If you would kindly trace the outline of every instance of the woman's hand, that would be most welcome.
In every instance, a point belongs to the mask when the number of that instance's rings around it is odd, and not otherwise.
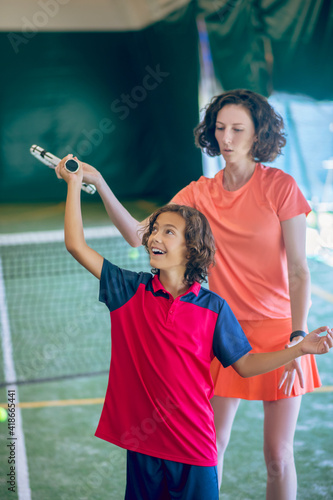
[[[321,327],[309,333],[305,338],[301,337],[297,337],[290,343],[284,347],[288,348],[298,344],[300,348],[300,355],[309,354],[326,354],[333,346],[333,331],[326,326],[325,327]],[[304,377],[301,365],[300,358],[296,358],[295,360],[287,364],[281,377],[278,386],[279,390],[284,386],[283,392],[288,396],[290,396],[296,375],[298,375],[300,386],[304,389]],[[327,331],[327,335],[322,336],[319,334]]]
[[[297,358],[285,365],[283,374],[280,379],[278,386],[279,390],[283,388],[284,395],[290,396],[294,383],[297,374],[301,388],[305,387],[304,386],[304,377],[301,365],[301,358]],[[288,348],[299,343],[304,339],[300,336],[293,339],[291,343],[286,345],[285,348]]]
[[[79,161],[76,156],[74,158],[80,165],[80,169],[83,173],[82,182],[95,185],[97,189],[101,179],[102,181],[102,176],[99,171],[92,166],[86,163]],[[73,158],[73,155],[68,155],[62,159],[58,166],[56,167],[55,171],[58,178],[66,178],[62,174],[63,171],[62,166],[67,160]]]
[[[88,183],[86,184],[91,184],[95,185],[98,190],[98,185],[101,180],[102,180],[102,176],[98,170],[92,166],[86,163],[82,162],[81,163],[81,164],[83,172],[83,182]]]

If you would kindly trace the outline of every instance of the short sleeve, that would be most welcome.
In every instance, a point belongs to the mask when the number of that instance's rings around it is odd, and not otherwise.
[[[151,275],[148,273],[137,273],[122,269],[115,265],[104,259],[101,276],[100,283],[99,300],[104,303],[105,303],[109,310],[113,311],[123,305],[134,296],[141,283],[145,284],[151,279]]]
[[[218,317],[215,328],[213,340],[213,350],[214,354],[225,368],[234,363],[252,349],[252,348],[234,314],[226,301],[223,301]]]
[[[298,186],[294,178],[288,174],[280,171],[274,183],[274,201],[276,205],[276,212],[280,221],[288,220],[298,215],[303,214],[307,215],[311,212],[311,208]]]
[[[194,190],[195,185],[195,181],[193,181],[187,186],[181,190],[172,198],[171,202],[174,203],[181,205],[185,205],[191,207],[196,208]]]

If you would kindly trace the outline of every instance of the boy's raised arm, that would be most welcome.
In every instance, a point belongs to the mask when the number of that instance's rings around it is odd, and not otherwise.
[[[83,175],[82,167],[75,173],[68,172],[65,168],[65,164],[66,160],[72,158],[72,155],[68,155],[56,166],[57,175],[63,178],[67,183],[67,196],[65,212],[65,244],[67,249],[79,263],[83,266],[95,276],[100,279],[104,259],[101,255],[87,245],[84,236],[81,208],[81,187]]]
[[[309,333],[302,341],[297,344],[280,351],[264,353],[249,353],[245,355],[232,365],[239,375],[243,377],[249,377],[261,374],[276,369],[301,356],[307,354],[326,354],[333,345],[333,331],[326,326],[317,329]],[[324,332],[328,332],[324,337],[319,335]]]
[[[117,228],[125,239],[131,246],[136,247],[140,246],[143,242],[141,237],[146,221],[140,222],[135,219],[118,200],[108,185],[99,171],[87,163],[81,163],[83,172],[83,182],[94,184],[102,200],[106,210],[112,222]]]

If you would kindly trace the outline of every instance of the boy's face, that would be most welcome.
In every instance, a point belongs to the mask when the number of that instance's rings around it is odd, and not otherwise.
[[[148,240],[148,247],[150,258],[150,263],[152,267],[165,271],[177,270],[184,277],[187,260],[187,250],[185,238],[185,231],[186,223],[182,216],[175,212],[166,212],[160,214],[156,220],[151,234]]]

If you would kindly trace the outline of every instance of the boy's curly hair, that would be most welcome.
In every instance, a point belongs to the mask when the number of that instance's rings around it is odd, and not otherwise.
[[[281,150],[286,144],[283,119],[273,108],[268,102],[266,98],[254,92],[243,89],[228,91],[212,98],[211,102],[205,108],[205,115],[203,119],[194,130],[195,144],[212,157],[217,156],[221,154],[218,143],[215,137],[215,130],[217,114],[225,105],[237,105],[242,106],[250,112],[254,124],[257,141],[254,142],[251,151],[251,155],[254,161],[262,162],[273,161],[277,156],[281,154]]]
[[[194,208],[183,205],[173,204],[173,203],[164,206],[155,211],[149,218],[148,223],[142,238],[142,243],[148,252],[148,240],[153,230],[154,225],[159,215],[166,212],[175,212],[182,216],[185,221],[185,239],[188,252],[188,260],[184,276],[184,282],[190,286],[195,282],[200,282],[207,281],[208,271],[209,267],[215,264],[214,258],[215,252],[215,243],[210,226],[205,216],[200,212]],[[152,269],[153,274],[157,274],[160,271],[157,269]]]

